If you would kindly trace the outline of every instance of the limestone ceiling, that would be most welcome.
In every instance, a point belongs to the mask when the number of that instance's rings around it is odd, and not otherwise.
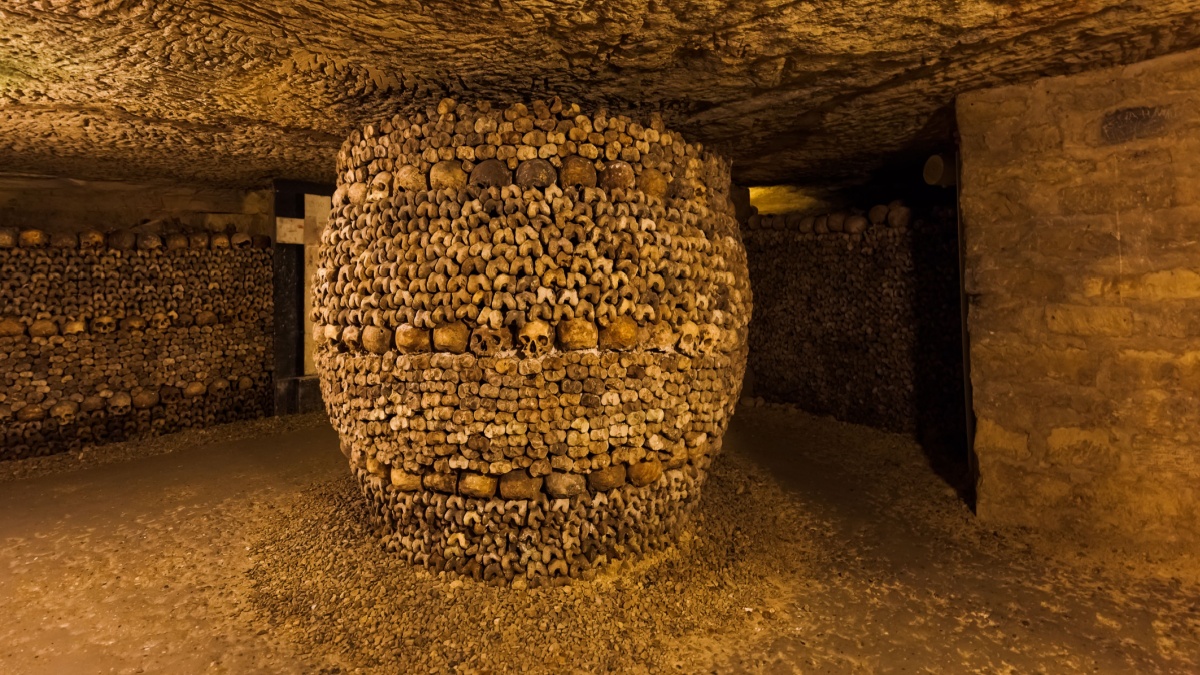
[[[1200,0],[565,0],[433,0],[401,2],[374,0],[0,0],[0,170],[94,178],[124,178],[250,185],[275,177],[331,182],[336,150],[349,127],[442,97],[508,99],[530,90],[632,113],[661,109],[672,126],[735,157],[735,179],[748,184],[791,182],[826,184],[858,180],[891,159],[923,151],[947,138],[948,106],[959,91],[1142,59],[1200,45]]]

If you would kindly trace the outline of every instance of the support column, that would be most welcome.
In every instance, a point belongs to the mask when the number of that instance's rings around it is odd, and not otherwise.
[[[710,460],[717,451],[742,385],[751,302],[745,256],[729,196],[729,164],[652,121],[647,125],[604,113],[588,116],[555,100],[500,109],[445,101],[429,111],[365,126],[343,143],[330,228],[323,239],[315,290],[317,365],[326,406],[391,550],[426,566],[522,585],[556,577],[588,576],[605,561],[670,545],[686,526]]]

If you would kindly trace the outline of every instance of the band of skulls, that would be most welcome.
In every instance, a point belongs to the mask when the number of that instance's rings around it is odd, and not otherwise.
[[[50,454],[108,442],[259,416],[270,412],[272,355],[271,332],[273,285],[269,239],[240,234],[159,234],[122,232],[46,233],[35,229],[20,230],[0,229],[0,335],[0,379],[0,460]]]
[[[654,118],[645,126],[621,116],[587,115],[556,100],[498,109],[445,102],[425,111],[356,130],[341,148],[330,226],[324,231],[313,297],[316,362],[328,411],[390,548],[417,563],[498,582],[538,583],[592,574],[597,564],[671,544],[686,524],[710,459],[718,450],[741,386],[751,305],[745,254],[729,200],[729,164],[678,137]]]

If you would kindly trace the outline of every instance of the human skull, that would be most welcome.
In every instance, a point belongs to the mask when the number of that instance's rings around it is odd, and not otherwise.
[[[23,335],[26,329],[24,324],[14,317],[0,318],[0,337],[14,337]]]
[[[693,321],[689,321],[682,324],[678,329],[679,337],[677,345],[678,350],[683,353],[689,355],[697,355],[699,346],[699,327]]]
[[[211,395],[220,395],[225,393],[230,389],[230,384],[228,380],[221,378],[216,378],[208,385],[208,393]]]
[[[212,249],[228,249],[231,247],[229,236],[222,233],[218,233],[211,236],[210,244]]]
[[[50,246],[56,248],[65,248],[69,249],[77,247],[79,241],[77,235],[73,233],[57,232],[50,235]]]
[[[445,160],[434,164],[429,173],[430,187],[435,190],[446,189],[460,189],[466,186],[468,177],[463,169],[460,161],[452,160]]]
[[[170,328],[171,324],[171,319],[167,314],[160,312],[154,314],[151,318],[150,324],[155,330],[164,331]]]
[[[721,329],[715,324],[704,324],[700,329],[698,351],[702,354],[710,354],[715,353],[721,343],[722,333]]]
[[[668,179],[659,171],[652,168],[646,168],[641,172],[636,181],[638,189],[650,197],[655,197],[660,199],[665,198],[668,192]]]
[[[887,220],[888,227],[899,228],[904,228],[908,226],[910,222],[912,213],[910,208],[905,206],[898,202],[893,202],[889,209]]]
[[[17,246],[18,242],[18,232],[13,228],[0,228],[0,248],[13,248]]]
[[[161,401],[165,404],[170,404],[179,401],[182,397],[182,391],[178,388],[174,386],[162,386],[159,393]]]
[[[122,250],[128,250],[132,249],[136,246],[137,238],[134,233],[127,231],[118,231],[109,234],[107,238],[108,246],[113,249]]]
[[[195,324],[199,326],[207,326],[214,325],[219,321],[217,316],[213,311],[205,310],[198,313],[195,318]]]
[[[389,351],[392,345],[392,332],[386,328],[371,325],[363,328],[361,338],[362,343],[367,350],[374,354],[383,354]]]
[[[157,250],[162,246],[162,240],[157,234],[149,233],[145,233],[137,236],[137,248],[140,250],[150,251]]]
[[[557,171],[551,163],[543,159],[532,159],[523,162],[518,166],[516,174],[516,183],[525,188],[545,188],[555,184],[558,178]]]
[[[63,335],[77,335],[86,332],[87,328],[86,321],[79,319],[64,322],[62,331]]]
[[[629,164],[623,161],[618,160],[608,162],[601,171],[599,183],[601,187],[607,190],[622,189],[626,189],[633,186],[635,182],[635,177],[633,169]]]
[[[54,321],[47,319],[40,319],[32,323],[29,328],[29,333],[31,337],[40,338],[47,338],[59,334],[58,325]]]
[[[80,410],[85,413],[89,413],[99,411],[105,407],[106,403],[105,399],[98,395],[88,395],[81,403]]]
[[[79,244],[82,249],[96,249],[103,248],[105,244],[105,238],[103,234],[94,230],[89,230],[79,234]]]
[[[361,331],[359,327],[351,325],[345,327],[342,333],[342,341],[349,349],[357,351],[362,348],[362,340]]]
[[[407,191],[418,192],[428,189],[426,174],[413,165],[404,165],[396,170],[394,182],[397,186],[402,188]]]
[[[50,410],[50,414],[63,426],[72,424],[75,420],[80,407],[75,401],[67,400],[63,400],[54,405]]]
[[[518,335],[520,348],[526,357],[540,357],[550,352],[553,343],[551,327],[547,322],[540,320],[533,320],[525,323],[521,328]]]
[[[132,398],[127,392],[118,392],[109,398],[108,403],[108,408],[110,413],[117,416],[123,416],[130,412],[132,405]]]
[[[38,248],[46,246],[49,242],[49,236],[43,231],[35,229],[26,229],[19,232],[19,242],[21,247],[26,248]]]
[[[578,155],[570,155],[562,160],[562,168],[560,172],[561,183],[565,187],[576,186],[586,188],[594,188],[597,183],[597,173],[593,161]]]
[[[253,240],[250,234],[242,233],[236,233],[230,237],[230,243],[232,248],[239,249],[247,249],[251,247]]]
[[[46,411],[40,404],[32,403],[21,408],[17,413],[17,420],[24,422],[36,422],[44,419]]]
[[[202,382],[194,382],[188,383],[184,389],[183,394],[185,397],[192,398],[198,397],[204,395],[207,391],[206,385]]]
[[[668,351],[675,346],[677,337],[670,324],[664,321],[660,321],[651,324],[647,326],[647,340],[645,346],[649,349],[661,351]]]
[[[366,201],[378,201],[388,198],[391,194],[393,182],[393,177],[390,172],[384,171],[374,175],[366,196]]]
[[[507,328],[493,329],[486,326],[478,326],[472,331],[470,339],[470,350],[480,356],[492,356],[498,353],[512,348],[512,337],[510,332]]]
[[[139,316],[133,316],[123,319],[119,324],[124,331],[135,332],[143,331],[147,328],[147,323],[145,319]]]
[[[138,390],[133,394],[132,399],[133,405],[138,409],[147,409],[151,408],[159,403],[160,398],[158,389],[153,387]]]
[[[108,316],[96,317],[92,322],[93,331],[99,334],[105,334],[112,333],[117,327],[118,323],[115,318]]]
[[[596,325],[587,319],[577,318],[559,322],[557,326],[557,332],[559,343],[562,349],[566,351],[596,348],[598,344],[598,331]]]
[[[512,184],[512,173],[502,161],[495,159],[488,159],[478,164],[470,173],[469,184],[484,187],[505,187]]]
[[[166,249],[171,251],[180,250],[188,248],[188,238],[186,235],[179,233],[168,234],[165,240]]]
[[[189,235],[189,246],[193,249],[205,249],[209,248],[210,239],[208,232],[196,232]]]
[[[633,348],[638,343],[640,328],[635,320],[627,316],[620,316],[611,320],[609,324],[600,334],[600,345],[602,349],[608,349],[625,350]]]
[[[438,326],[433,329],[433,347],[435,351],[455,353],[461,353],[467,350],[469,343],[469,329],[462,321]]]
[[[430,351],[431,347],[430,336],[430,331],[418,328],[409,324],[402,324],[397,329],[394,337],[396,346],[402,354],[411,354]],[[330,339],[337,340],[339,336],[330,334],[329,328],[338,328],[335,326],[327,326],[326,336]]]

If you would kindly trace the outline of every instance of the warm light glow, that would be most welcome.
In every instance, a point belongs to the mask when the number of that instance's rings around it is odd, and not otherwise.
[[[776,214],[815,210],[821,209],[827,205],[825,200],[810,193],[799,187],[787,185],[750,187],[750,203],[757,208],[759,213],[766,214]]]

